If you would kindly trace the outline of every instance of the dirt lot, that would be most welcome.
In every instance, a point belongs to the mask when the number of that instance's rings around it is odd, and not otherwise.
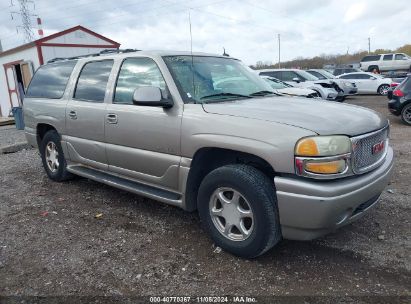
[[[392,182],[383,193],[380,205],[359,221],[319,240],[308,242],[285,241],[265,255],[255,260],[244,260],[217,250],[201,228],[198,216],[163,204],[81,178],[65,183],[52,183],[43,172],[37,150],[28,150],[0,156],[0,295],[124,295],[128,296],[145,295],[300,295],[359,296],[363,295],[410,296],[411,276],[410,199],[411,161],[411,128],[404,125],[386,110],[386,98],[373,96],[354,97],[346,102],[371,108],[388,116],[391,121],[391,143],[395,149],[396,163]],[[95,218],[101,212],[101,218]]]

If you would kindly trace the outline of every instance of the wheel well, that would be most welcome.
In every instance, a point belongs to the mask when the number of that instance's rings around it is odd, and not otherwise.
[[[48,124],[44,124],[42,123],[37,125],[37,142],[39,146],[46,133],[51,130],[57,130],[54,127]]]
[[[368,67],[368,71],[371,72],[375,69],[378,71],[379,71],[379,69],[378,65],[371,65]]]
[[[219,167],[230,164],[247,164],[261,171],[270,178],[275,177],[275,171],[269,163],[260,157],[247,153],[227,149],[217,148],[203,148],[196,152],[192,160],[186,186],[185,198],[187,210],[192,211],[197,210],[197,196],[199,187],[204,177],[213,170]]]

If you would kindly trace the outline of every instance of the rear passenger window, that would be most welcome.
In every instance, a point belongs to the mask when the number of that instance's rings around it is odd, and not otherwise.
[[[370,56],[366,56],[360,61],[363,62],[372,61],[376,61],[380,60],[381,55],[380,57],[380,55],[368,55]]]
[[[156,63],[151,58],[127,58],[122,64],[118,77],[114,95],[114,103],[132,104],[133,93],[138,87],[145,86],[153,86],[158,87],[163,90],[165,90],[166,86],[164,79]]]
[[[74,95],[75,100],[76,99],[93,102],[103,102],[109,77],[113,64],[113,60],[105,60],[101,61],[97,61],[86,63],[83,68],[78,79],[77,84]]]
[[[392,60],[393,56],[392,54],[388,55],[384,55],[383,58],[384,61]]]
[[[77,61],[71,60],[73,61],[66,61],[48,64],[42,66],[37,70],[32,79],[26,94],[26,97],[33,98],[43,98],[58,99],[62,97],[66,88],[67,84],[75,65],[76,65]]]

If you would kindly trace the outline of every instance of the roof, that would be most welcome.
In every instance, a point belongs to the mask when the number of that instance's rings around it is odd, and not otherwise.
[[[21,51],[30,48],[34,46],[38,46],[43,44],[50,40],[64,35],[78,30],[81,30],[105,41],[117,48],[121,45],[117,42],[99,34],[95,32],[80,25],[77,25],[77,26],[64,30],[48,36],[39,39],[19,46],[2,52],[0,53],[0,57]]]
[[[211,57],[226,58],[230,59],[239,60],[232,57],[221,55],[209,53],[197,52],[180,51],[160,50],[151,50],[145,51],[130,49],[121,50],[120,48],[116,50],[105,50],[101,52],[92,54],[88,54],[81,56],[72,57],[64,58],[55,58],[47,62],[50,63],[66,60],[84,60],[86,61],[91,60],[96,57],[104,56],[104,59],[111,59],[120,57],[120,58],[133,56],[138,57],[151,57],[176,56],[194,56]]]

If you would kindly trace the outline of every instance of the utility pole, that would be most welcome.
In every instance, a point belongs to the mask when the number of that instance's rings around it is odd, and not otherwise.
[[[370,50],[370,37],[368,37],[368,53],[372,52]]]
[[[11,14],[11,18],[14,19],[14,14],[19,15],[20,15],[21,19],[21,25],[17,26],[17,31],[18,33],[18,28],[22,28],[23,31],[25,36],[25,42],[29,42],[34,40],[34,34],[32,29],[31,18],[37,15],[31,14],[29,7],[29,4],[32,4],[33,8],[35,7],[34,1],[32,0],[17,0],[19,4],[19,11],[12,11]],[[11,0],[11,6],[14,6],[13,0]]]
[[[280,34],[278,34],[278,67],[281,68],[281,45]]]

